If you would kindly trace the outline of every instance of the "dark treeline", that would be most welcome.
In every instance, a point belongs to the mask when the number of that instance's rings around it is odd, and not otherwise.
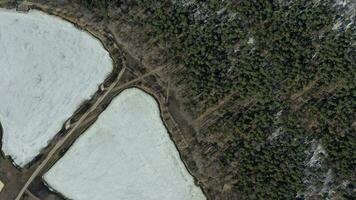
[[[340,16],[341,8],[332,1],[297,0],[293,1],[257,0],[221,1],[216,0],[176,1],[150,0],[124,1],[107,1],[83,0],[88,7],[95,5],[114,6],[129,3],[131,11],[127,13],[129,21],[140,25],[146,37],[156,39],[159,46],[163,48],[171,62],[185,67],[172,76],[178,84],[186,88],[184,93],[186,109],[196,118],[210,107],[218,105],[221,100],[226,99],[231,106],[222,107],[217,111],[219,115],[211,125],[200,130],[201,142],[217,147],[219,164],[234,177],[228,182],[233,184],[233,192],[241,199],[294,199],[298,194],[301,199],[308,198],[310,184],[321,191],[326,175],[325,171],[331,170],[333,178],[328,191],[333,190],[336,194],[315,193],[313,197],[326,198],[329,194],[342,199],[355,198],[356,168],[356,45],[354,24],[347,28],[333,28]],[[316,141],[323,146],[327,155],[322,160],[322,168],[327,170],[309,169],[306,165],[308,152],[311,148],[311,141]],[[310,175],[321,179],[309,184],[305,181]],[[218,138],[214,141],[206,139],[208,136]]]

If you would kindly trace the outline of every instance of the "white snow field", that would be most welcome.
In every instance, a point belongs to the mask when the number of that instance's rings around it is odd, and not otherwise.
[[[43,177],[46,182],[51,188],[72,200],[190,200],[202,200],[206,198],[200,188],[194,184],[193,178],[188,172],[180,158],[178,152],[169,135],[160,117],[160,111],[157,103],[153,97],[139,89],[133,88],[125,90],[117,96],[105,111],[100,115],[98,119],[71,147],[66,153]]]
[[[64,122],[69,118],[85,99],[90,98],[97,90],[99,85],[114,68],[109,54],[98,40],[87,33],[78,29],[72,24],[61,19],[38,11],[31,11],[26,14],[10,10],[0,9],[0,119],[3,129],[2,150],[6,155],[10,155],[16,165],[22,167],[35,158],[48,143],[60,130]]]

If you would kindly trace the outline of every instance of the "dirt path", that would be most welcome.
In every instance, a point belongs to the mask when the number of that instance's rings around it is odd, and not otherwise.
[[[89,110],[84,114],[82,116],[69,132],[62,138],[57,142],[57,143],[47,155],[46,157],[36,169],[29,178],[17,196],[15,200],[20,200],[23,195],[26,191],[29,186],[33,181],[39,174],[46,165],[61,146],[65,144],[68,139],[72,136],[75,131],[88,116],[91,112],[95,110],[105,98],[114,88],[121,78],[124,73],[126,69],[126,65],[123,61],[123,68],[118,75],[115,81],[108,87],[103,95],[97,99],[97,100]]]
[[[32,194],[29,190],[25,189],[27,190],[25,192],[34,200],[42,200]]]
[[[112,92],[116,92],[122,89],[127,87],[132,84],[149,76],[162,70],[168,66],[166,65],[158,67],[155,69],[150,71],[145,74],[142,75],[137,78],[127,82],[117,87],[113,88]]]
[[[226,102],[230,101],[230,99],[237,93],[232,93],[230,94],[220,101],[214,106],[209,108],[203,113],[194,120],[192,124],[197,130],[198,128],[206,119],[208,117],[213,113],[223,106]]]

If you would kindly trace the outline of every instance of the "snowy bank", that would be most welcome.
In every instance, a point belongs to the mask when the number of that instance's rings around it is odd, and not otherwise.
[[[77,200],[116,200],[120,199],[135,200],[200,200],[205,198],[200,188],[195,185],[192,177],[188,172],[180,158],[177,150],[170,138],[160,116],[160,112],[157,102],[148,94],[136,88],[132,88],[124,91],[116,97],[106,110],[101,114],[96,122],[77,140],[63,157],[44,175],[44,179],[52,188],[70,199]]]
[[[0,118],[3,130],[2,150],[6,155],[10,155],[16,164],[22,167],[35,158],[48,143],[60,130],[64,122],[70,117],[83,101],[96,92],[100,83],[104,81],[113,68],[112,62],[109,54],[98,40],[87,33],[78,29],[72,24],[61,19],[38,11],[31,11],[26,14],[10,10],[0,9]]]

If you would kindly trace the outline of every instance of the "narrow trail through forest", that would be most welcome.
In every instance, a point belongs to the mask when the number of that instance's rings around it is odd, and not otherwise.
[[[26,193],[34,200],[42,200],[40,199],[33,194],[28,190],[26,188]]]
[[[162,70],[167,67],[169,66],[167,65],[162,65],[164,66],[157,67],[157,68],[146,73],[132,80],[125,83],[114,88],[113,87],[113,92],[116,92],[126,87],[127,87],[132,84],[147,77],[156,73]]]

